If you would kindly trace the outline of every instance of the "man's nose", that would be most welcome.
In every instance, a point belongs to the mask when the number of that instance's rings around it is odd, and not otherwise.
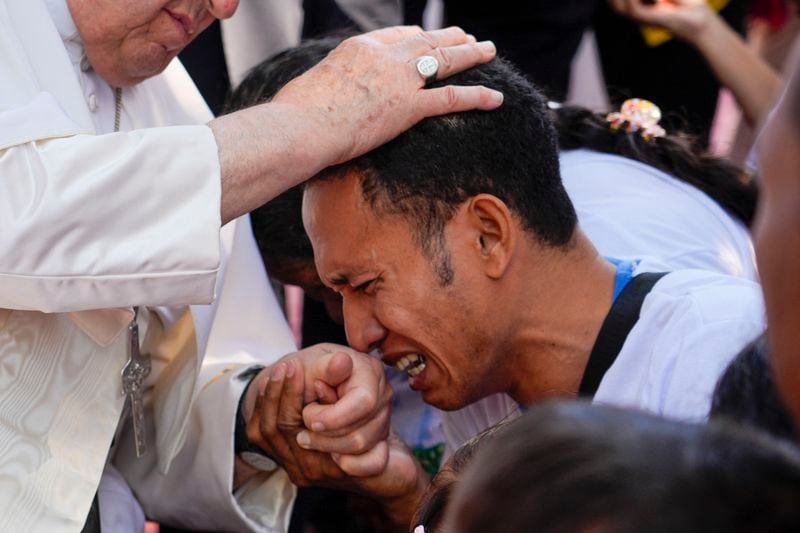
[[[350,301],[345,297],[343,303],[343,309],[346,333],[348,342],[351,347],[362,352],[367,353],[374,349],[379,347],[387,332],[368,307]]]
[[[240,0],[208,0],[208,11],[215,17],[219,19],[225,19],[231,17],[237,9]]]

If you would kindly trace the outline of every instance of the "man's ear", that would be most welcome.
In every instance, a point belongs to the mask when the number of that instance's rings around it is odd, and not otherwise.
[[[475,245],[478,249],[484,262],[487,275],[495,280],[503,276],[512,258],[516,244],[516,238],[515,223],[508,207],[501,199],[489,194],[480,194],[471,198],[467,206],[467,212],[468,218],[476,234]]]

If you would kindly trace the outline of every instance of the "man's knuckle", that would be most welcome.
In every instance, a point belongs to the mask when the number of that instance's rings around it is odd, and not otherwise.
[[[352,48],[356,48],[365,44],[366,38],[362,33],[362,35],[358,35],[350,37],[344,40],[338,47],[342,47],[346,50]]]
[[[432,49],[437,48],[438,42],[436,38],[431,32],[423,32],[418,34],[417,38],[425,45]]]
[[[270,382],[267,387],[265,394],[265,399],[267,403],[271,404],[276,405],[280,398],[281,392],[281,387],[274,384],[275,383]]]
[[[268,422],[267,418],[262,418],[258,424],[258,431],[261,436],[271,436],[274,432],[274,426]]]
[[[366,451],[367,446],[367,442],[365,437],[362,434],[358,433],[350,437],[350,448],[352,449],[352,453],[356,453],[357,454]]]
[[[289,477],[293,484],[301,488],[307,488],[312,485],[311,481],[304,476],[299,474],[295,472],[289,472]]]
[[[283,419],[279,419],[275,425],[277,429],[277,432],[284,434],[289,432],[296,427],[296,424],[291,421]]]
[[[259,419],[257,420],[252,418],[246,425],[245,430],[248,440],[253,440],[260,437],[261,429],[261,420]]]
[[[438,48],[437,51],[439,57],[440,67],[440,71],[443,67],[444,70],[448,71],[452,68],[453,62],[453,56],[451,51],[447,48]]]
[[[308,463],[300,461],[300,468],[302,473],[302,477],[308,481],[311,485],[318,483],[321,478],[319,469],[315,467],[316,466]]]
[[[442,94],[442,98],[444,105],[447,109],[452,109],[456,108],[459,100],[459,96],[457,91],[455,87],[448,85],[443,88]]]
[[[371,393],[365,389],[359,389],[359,404],[368,412],[374,412],[378,404],[377,395]]]

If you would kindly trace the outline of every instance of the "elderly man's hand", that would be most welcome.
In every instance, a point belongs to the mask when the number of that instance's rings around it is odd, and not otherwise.
[[[321,485],[359,493],[378,501],[389,518],[399,529],[406,530],[419,497],[427,483],[427,477],[402,441],[392,434],[361,455],[345,456],[305,449],[298,445],[296,436],[305,431],[303,407],[307,397],[305,389],[307,381],[302,358],[289,358],[273,367],[261,394],[257,397],[248,428],[248,438],[259,445],[286,470],[292,482],[300,486]],[[343,468],[345,457],[349,459],[349,469]],[[379,464],[379,469],[372,471]]]
[[[273,98],[272,103],[294,106],[314,114],[323,142],[331,144],[333,163],[348,161],[390,140],[425,117],[473,109],[493,109],[503,101],[500,93],[481,87],[448,87],[424,89],[425,82],[415,68],[417,58],[427,55],[435,57],[439,61],[438,80],[494,58],[495,46],[489,41],[477,42],[458,27],[453,27],[424,33],[417,27],[392,27],[357,36],[344,41],[313,69],[289,83]]]
[[[221,219],[224,223],[258,207],[289,188],[310,178],[325,168],[354,158],[392,139],[426,117],[473,109],[490,110],[502,105],[502,93],[480,86],[463,87],[449,86],[426,89],[424,80],[417,70],[415,61],[422,56],[433,56],[439,61],[438,80],[490,60],[497,54],[492,42],[478,42],[462,30],[454,27],[425,33],[419,27],[391,27],[347,39],[314,68],[287,84],[269,103],[222,116],[208,123],[218,144],[222,183]]]

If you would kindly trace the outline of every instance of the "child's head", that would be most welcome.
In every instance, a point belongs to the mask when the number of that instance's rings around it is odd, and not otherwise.
[[[706,426],[674,422],[647,414],[578,402],[561,401],[538,406],[497,433],[489,444],[479,452],[459,480],[445,514],[444,531],[472,532],[501,531],[510,533],[528,531],[568,533],[581,531],[616,532],[651,531],[788,531],[800,529],[800,460],[794,448],[763,435],[724,423],[712,423]]]
[[[491,441],[498,430],[506,424],[506,422],[500,422],[475,436],[461,446],[441,468],[428,487],[415,514],[412,524],[423,526],[426,533],[433,533],[442,530],[447,505],[458,480],[465,468],[469,465],[476,453]]]

